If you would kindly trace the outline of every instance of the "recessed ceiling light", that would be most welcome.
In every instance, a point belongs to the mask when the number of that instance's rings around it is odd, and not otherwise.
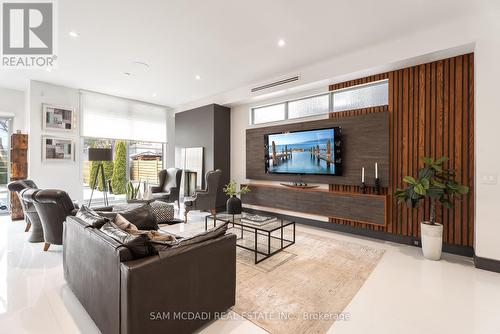
[[[279,47],[284,47],[286,44],[285,40],[283,39],[279,39],[278,44]]]
[[[137,68],[149,69],[150,65],[148,63],[141,61],[134,61],[133,60],[132,65]]]
[[[153,97],[157,97],[157,93],[153,93],[152,96]]]
[[[71,31],[68,33],[70,37],[76,38],[80,36],[81,35],[77,32],[75,31]]]
[[[200,75],[196,75],[195,78],[197,80],[201,80],[201,76]]]

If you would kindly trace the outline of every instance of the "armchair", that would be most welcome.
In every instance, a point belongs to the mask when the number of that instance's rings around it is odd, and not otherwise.
[[[182,174],[182,170],[177,168],[170,168],[165,170],[161,170],[158,175],[159,177],[159,185],[150,187],[151,194],[153,199],[165,202],[173,202],[177,201],[178,207],[180,207],[180,202],[179,198],[180,190],[179,192]]]
[[[196,210],[204,211],[205,210],[209,210],[213,214],[215,214],[217,194],[220,179],[222,172],[219,168],[218,170],[208,171],[206,174],[205,179],[206,189],[202,190],[197,190],[192,197],[185,198],[184,203],[185,205],[184,222],[187,223],[187,215],[189,211]]]
[[[41,224],[40,219],[35,207],[31,201],[28,201],[23,198],[23,193],[27,191],[33,192],[37,193],[38,189],[37,185],[31,180],[20,180],[11,182],[7,185],[9,191],[16,192],[21,204],[25,218],[26,225],[25,232],[27,232],[31,229],[31,233],[30,237],[28,241],[33,243],[40,242],[44,241],[42,225]]]
[[[61,190],[56,190],[49,189],[45,190],[40,190],[34,194],[26,195],[30,201],[32,201],[39,214],[44,233],[44,239],[45,243],[44,247],[44,251],[48,250],[51,244],[62,245],[63,231],[63,224],[67,216],[76,214],[76,209],[74,203],[66,192]]]

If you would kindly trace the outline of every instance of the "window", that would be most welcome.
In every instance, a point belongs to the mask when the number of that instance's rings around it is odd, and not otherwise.
[[[285,103],[280,103],[282,104],[277,104],[268,106],[260,107],[252,109],[252,124],[258,124],[277,121],[285,120]]]
[[[251,109],[251,124],[258,124],[310,116],[326,114],[329,112],[335,112],[379,106],[388,104],[388,79],[367,84],[359,85],[348,88],[309,97],[287,101],[280,103],[266,106],[256,107]]]
[[[163,143],[166,142],[167,130],[167,108],[151,104],[111,96],[97,93],[82,91],[81,96],[81,106],[83,119],[82,136],[87,137],[132,140]]]
[[[113,149],[113,161],[107,162],[103,162],[105,177],[108,182],[112,179],[116,163],[124,168],[126,177],[122,182],[120,189],[112,189],[108,193],[108,198],[111,203],[116,203],[125,201],[125,184],[129,179],[134,185],[141,184],[140,189],[143,193],[145,185],[149,185],[158,184],[158,173],[163,167],[164,145],[160,143],[106,139],[88,138],[84,138],[83,143],[83,148],[82,163],[84,190],[84,200],[89,201],[92,191],[91,187],[97,168],[98,162],[94,162],[88,161],[88,149],[91,147],[105,147]],[[103,197],[101,180],[98,179],[95,191],[92,196],[92,203],[97,204],[102,204]],[[125,154],[119,157],[116,155],[118,142],[125,148]]]
[[[131,181],[134,186],[140,185],[141,194],[149,185],[158,183],[158,173],[163,167],[164,150],[167,132],[167,107],[91,92],[81,91],[81,99],[83,150],[82,163],[84,190],[84,200],[88,201],[92,195],[92,204],[97,205],[101,204],[104,195],[102,190],[108,190],[108,198],[111,203],[115,203],[125,201],[127,181]],[[88,161],[88,151],[90,147],[103,148],[112,148],[114,161],[103,162],[106,186],[99,178],[96,183],[96,190],[92,193],[94,180],[99,163]]]
[[[288,102],[288,118],[290,119],[311,116],[315,115],[328,113],[329,109],[329,94],[325,94],[292,101]]]
[[[333,106],[332,110],[336,112],[340,111],[358,109],[384,105],[388,105],[388,80],[382,81],[360,86],[355,86],[350,88],[339,90],[333,92]]]

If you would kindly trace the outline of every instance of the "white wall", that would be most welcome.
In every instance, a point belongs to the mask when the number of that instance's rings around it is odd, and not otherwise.
[[[300,74],[302,80],[297,86],[273,92],[276,97],[270,100],[288,99],[287,92],[300,91],[300,87],[326,87],[330,84],[368,75],[473,51],[475,55],[475,116],[476,188],[475,251],[477,256],[500,260],[500,222],[498,206],[500,202],[500,184],[496,180],[493,185],[482,182],[482,176],[491,176],[498,177],[500,173],[500,155],[498,149],[500,138],[498,127],[500,123],[500,94],[498,88],[500,73],[500,3],[499,1],[481,1],[482,8],[480,14],[445,22],[439,27],[413,34],[401,39],[389,41],[382,44],[369,46],[365,49],[343,55],[282,74],[281,78],[291,74]],[[245,182],[245,130],[248,126],[248,110],[253,105],[265,104],[268,100],[255,102],[259,97],[251,96],[250,85],[209,98],[211,103],[229,104],[232,108],[232,127],[231,131],[232,155],[232,177],[240,182]],[[176,109],[183,110],[207,103],[207,100],[200,100]]]
[[[25,93],[22,91],[5,88],[0,88],[0,117],[11,117],[13,120],[12,132],[16,132],[16,130],[20,130],[24,133],[26,131],[25,114]]]
[[[28,102],[28,115],[27,119],[29,138],[29,177],[35,181],[40,188],[49,188],[62,189],[68,192],[71,198],[81,202],[83,199],[83,185],[82,168],[80,158],[81,148],[80,135],[79,94],[78,90],[37,81],[31,81],[28,90],[29,97]],[[52,131],[42,131],[42,103],[57,105],[74,108],[76,112],[76,118],[77,126],[75,131],[70,134]],[[75,144],[75,161],[69,162],[42,162],[42,135],[49,135],[64,138],[72,138]]]

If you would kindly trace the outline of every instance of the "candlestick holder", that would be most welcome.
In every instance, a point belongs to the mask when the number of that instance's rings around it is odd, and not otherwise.
[[[375,181],[374,192],[376,195],[380,195],[381,186],[380,185],[380,178],[375,178]]]
[[[360,188],[360,192],[364,194],[366,193],[366,186],[365,182],[362,182]]]

